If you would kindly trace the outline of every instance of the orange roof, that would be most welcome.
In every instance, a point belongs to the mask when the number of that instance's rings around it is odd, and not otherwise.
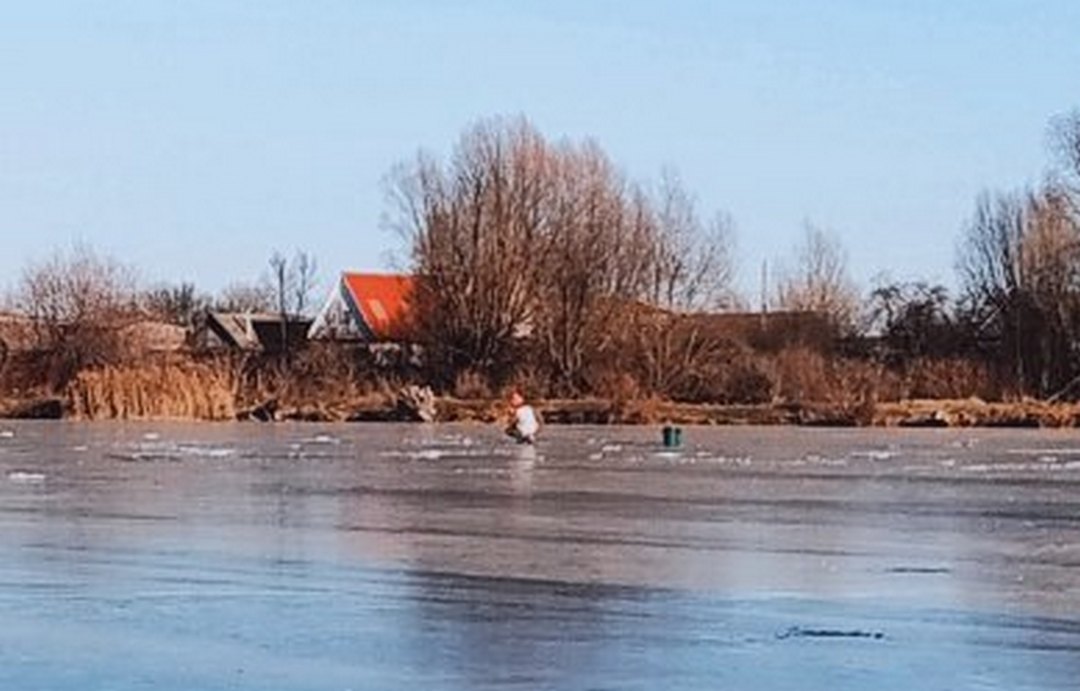
[[[358,311],[373,338],[377,340],[393,338],[400,335],[413,286],[412,276],[393,274],[352,273],[342,274],[342,281],[354,308]]]

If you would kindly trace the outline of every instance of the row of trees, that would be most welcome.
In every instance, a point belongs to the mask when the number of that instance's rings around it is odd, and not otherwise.
[[[743,306],[733,286],[736,267],[733,223],[724,213],[703,216],[675,174],[664,174],[655,184],[631,180],[591,141],[548,140],[526,120],[486,120],[467,129],[446,161],[422,154],[395,169],[389,179],[390,223],[406,242],[417,287],[412,313],[433,383],[447,388],[471,375],[497,386],[522,377],[541,382],[546,392],[573,395],[599,390],[605,378],[628,376],[650,393],[697,399],[745,374],[717,367],[738,360],[741,346],[704,329],[695,314]],[[958,257],[960,295],[954,300],[941,285],[879,281],[863,303],[848,275],[843,247],[825,230],[808,225],[769,302],[779,309],[823,315],[837,337],[873,334],[874,349],[858,351],[898,368],[917,358],[963,358],[994,364],[1002,390],[1048,397],[1070,395],[1080,380],[1080,113],[1054,122],[1056,166],[1045,182],[1031,191],[983,194],[964,233]],[[140,289],[133,269],[80,247],[28,268],[13,298],[15,308],[32,317],[42,347],[64,355],[74,368],[107,361],[116,351],[116,327],[147,316],[185,326],[204,308],[296,314],[311,310],[317,266],[310,254],[272,255],[267,276],[256,284],[232,284],[214,298],[187,284]]]
[[[703,221],[692,198],[672,175],[651,186],[627,179],[593,142],[548,141],[525,120],[485,120],[467,130],[446,162],[424,155],[396,170],[390,181],[394,224],[408,244],[419,283],[417,324],[444,379],[475,369],[498,383],[528,368],[555,384],[559,392],[576,393],[593,388],[595,375],[613,363],[661,391],[705,361],[723,356],[727,347],[678,326],[668,315],[728,307],[740,303],[732,288],[734,267],[732,222],[722,214]],[[1080,114],[1074,113],[1053,123],[1058,167],[1043,186],[1021,194],[984,194],[978,201],[958,254],[960,295],[954,300],[941,285],[880,281],[863,304],[848,275],[843,248],[828,232],[808,225],[793,264],[785,271],[770,302],[781,309],[825,314],[838,335],[880,335],[874,352],[896,366],[916,358],[968,358],[995,364],[1002,390],[1041,396],[1064,395],[1080,376]]]
[[[191,283],[141,288],[135,269],[111,257],[101,255],[85,245],[78,245],[67,251],[58,251],[44,261],[28,266],[15,290],[8,297],[9,308],[28,317],[37,350],[48,360],[42,364],[49,370],[48,380],[61,384],[83,367],[115,363],[127,356],[133,345],[129,326],[147,320],[190,327],[204,310],[278,312],[289,315],[306,313],[310,308],[316,285],[316,262],[309,253],[298,251],[290,260],[275,251],[269,262],[269,272],[257,283],[233,283],[214,296],[201,292]]]
[[[190,282],[157,285],[139,293],[134,301],[149,315],[180,326],[189,325],[198,314],[208,309],[226,312],[273,312],[291,315],[307,315],[311,312],[318,285],[318,266],[315,257],[310,253],[299,250],[290,258],[275,250],[268,261],[268,272],[259,281],[250,283],[236,282],[226,285],[216,296],[201,292]]]

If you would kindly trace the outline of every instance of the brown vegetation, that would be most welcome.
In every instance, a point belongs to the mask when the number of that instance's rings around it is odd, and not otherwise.
[[[466,371],[486,378],[490,387],[501,388],[528,370],[543,380],[544,390],[563,395],[586,394],[613,357],[622,357],[633,344],[623,337],[640,305],[678,310],[711,307],[730,289],[731,269],[727,226],[721,222],[707,228],[700,222],[690,197],[671,179],[666,180],[659,193],[651,196],[644,187],[627,181],[595,143],[550,143],[525,121],[483,122],[466,132],[446,166],[423,156],[398,171],[392,189],[398,210],[395,225],[411,246],[417,283],[414,308],[419,337],[426,346],[431,381],[447,389]]]
[[[211,305],[276,311],[291,318],[308,307],[316,262],[302,251],[291,261],[276,253],[269,263],[274,275],[255,287],[236,283],[214,302],[189,284],[138,292],[132,269],[80,247],[28,268],[11,302],[16,314],[0,321],[0,412],[65,411],[80,418],[319,419],[395,419],[406,384],[431,385],[440,396],[440,415],[446,419],[489,419],[509,387],[523,389],[554,420],[642,422],[795,422],[805,424],[1074,424],[1078,416],[1067,402],[1080,394],[1080,117],[1075,113],[1054,124],[1062,166],[1041,188],[1017,195],[984,194],[965,233],[959,260],[963,294],[955,301],[941,285],[881,281],[861,306],[847,274],[843,249],[831,234],[810,225],[781,278],[772,312],[724,313],[741,302],[733,292],[733,224],[722,214],[703,222],[691,195],[669,174],[657,186],[630,181],[593,142],[548,141],[525,120],[481,122],[467,131],[446,163],[422,156],[398,169],[390,184],[396,210],[390,219],[410,245],[415,279],[408,330],[416,343],[380,351],[358,344],[297,344],[296,349],[211,355],[177,348],[180,331]]]
[[[78,419],[170,419],[235,420],[237,382],[233,369],[222,363],[201,363],[189,361],[174,361],[131,366],[105,366],[80,372],[69,385],[67,392],[71,415]]]

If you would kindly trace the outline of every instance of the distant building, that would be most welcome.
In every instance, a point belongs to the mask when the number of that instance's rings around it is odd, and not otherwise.
[[[739,342],[759,351],[773,352],[792,347],[805,347],[817,350],[828,350],[836,343],[838,334],[826,314],[808,311],[738,312],[693,312],[689,313],[673,312],[638,303],[636,307],[637,319],[649,320],[680,333]]]
[[[757,350],[774,351],[789,347],[800,346],[825,351],[836,341],[837,333],[826,314],[808,311],[774,311],[770,312],[738,312],[685,315],[684,319],[705,333],[715,337],[723,337],[742,342]]]
[[[372,343],[409,341],[409,303],[413,290],[413,278],[409,275],[344,272],[308,331],[308,337],[312,339],[346,340]]]
[[[303,346],[312,322],[310,318],[293,315],[282,316],[278,313],[257,313],[206,311],[197,321],[192,335],[193,345],[196,349],[204,350],[225,349],[251,352],[278,353],[284,351],[286,344],[290,350]]]

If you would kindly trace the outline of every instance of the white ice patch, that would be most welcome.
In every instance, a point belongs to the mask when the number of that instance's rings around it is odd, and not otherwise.
[[[301,440],[304,443],[310,444],[333,445],[340,445],[341,440],[333,436],[322,434]]]
[[[26,471],[12,471],[7,474],[8,481],[17,484],[40,484],[45,481],[46,475],[42,473]]]
[[[705,453],[699,453],[694,456],[703,465],[746,467],[752,465],[752,459],[747,456],[735,456],[731,457],[727,456],[715,456]]]
[[[380,456],[386,458],[399,458],[408,460],[425,461],[437,461],[449,457],[461,458],[462,456],[479,455],[465,452],[460,449],[423,448],[412,451],[387,451],[380,453]]]
[[[226,458],[236,456],[237,450],[231,447],[219,447],[191,445],[182,445],[177,448],[183,454],[196,457],[215,458]]]
[[[15,431],[6,429],[4,430],[0,430],[0,439],[11,439],[15,437]]]
[[[148,451],[136,451],[126,453],[122,452],[108,454],[107,456],[116,460],[128,462],[156,462],[160,461],[173,462],[177,462],[181,460],[179,455],[171,453]]]
[[[414,439],[407,439],[403,442],[405,446],[415,446],[426,447],[433,444],[441,446],[462,447],[471,447],[476,445],[477,441],[471,437],[459,434],[446,434],[433,437],[426,435],[422,438]]]
[[[1006,463],[974,464],[962,466],[963,471],[974,473],[1015,472],[1056,472],[1080,469],[1080,461],[1070,461],[1062,464],[1056,461],[1048,461],[1038,457],[1034,462],[1020,463]]]
[[[153,432],[150,432],[143,434],[142,439],[149,441],[156,441],[160,439],[160,434]]]
[[[864,451],[855,451],[848,454],[853,458],[861,458],[873,461],[885,461],[896,457],[899,455],[896,451],[888,450],[866,450]]]
[[[1051,455],[1066,456],[1080,456],[1080,448],[1020,448],[1007,450],[1006,453],[1019,456],[1047,456]]]

